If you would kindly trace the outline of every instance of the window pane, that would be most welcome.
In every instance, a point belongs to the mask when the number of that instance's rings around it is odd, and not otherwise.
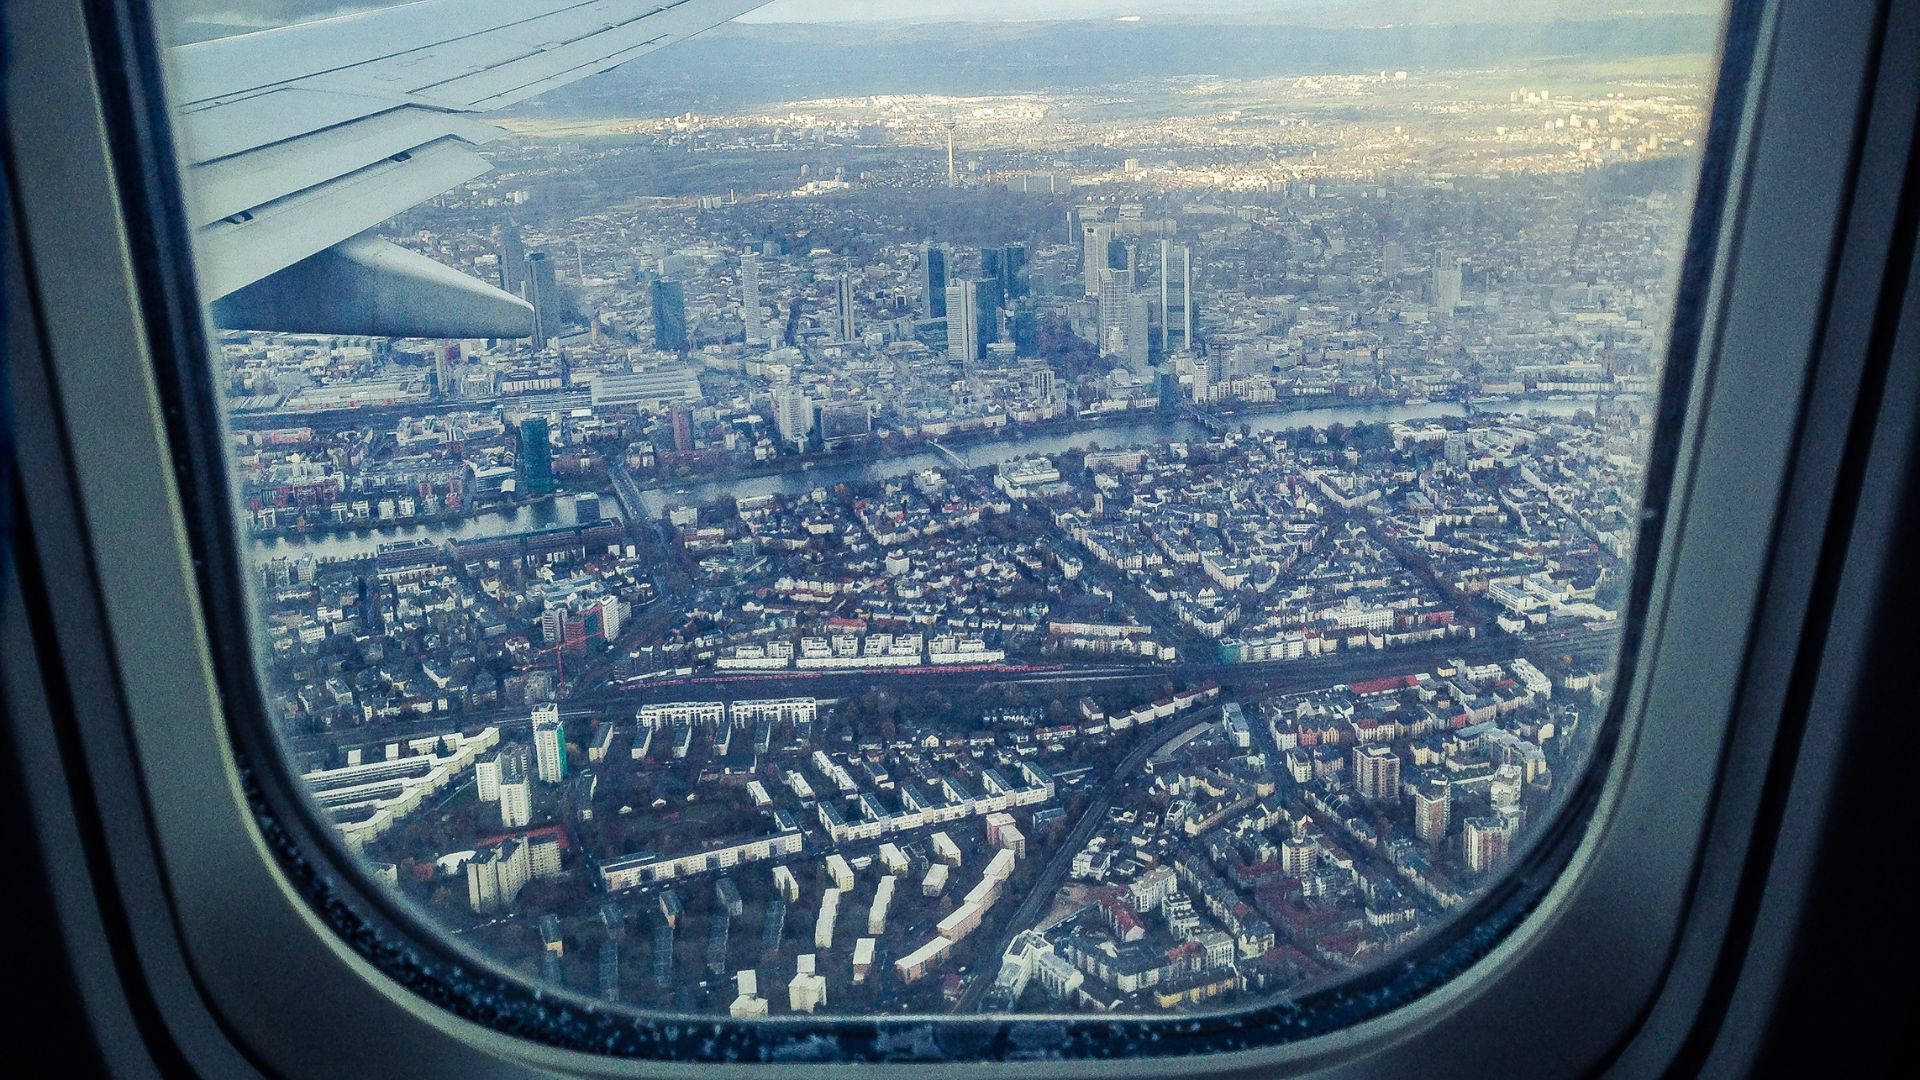
[[[529,979],[636,1008],[712,1015],[1176,1012],[1244,1007],[1328,985],[1405,953],[1500,878],[1555,811],[1591,753],[1613,683],[1642,483],[1710,86],[1719,9],[1685,1],[1613,15],[1555,3],[1366,5],[1036,3],[867,5],[814,0],[650,5],[425,1],[302,26],[306,4],[182,4],[171,67],[231,452],[268,716],[315,806],[369,871],[451,937]]]

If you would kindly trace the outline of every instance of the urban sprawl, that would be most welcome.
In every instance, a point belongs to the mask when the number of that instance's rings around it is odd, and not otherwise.
[[[640,1007],[751,1018],[800,1012],[1157,1011],[1213,1007],[1327,985],[1427,935],[1501,873],[1577,776],[1607,707],[1703,94],[1698,78],[1626,73],[1389,72],[1308,78],[1166,80],[1000,97],[872,96],[602,123],[592,139],[523,132],[489,148],[497,170],[394,222],[393,238],[529,299],[537,316],[532,340],[418,341],[227,333],[220,343],[236,476],[251,544],[272,711],[320,809],[387,882],[502,965],[581,994]]]

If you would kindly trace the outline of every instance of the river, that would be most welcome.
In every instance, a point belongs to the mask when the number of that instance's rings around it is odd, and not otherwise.
[[[282,537],[257,544],[261,557],[312,555],[325,560],[372,554],[381,544],[422,536],[444,539],[471,539],[576,523],[573,498],[565,496],[507,512],[486,513],[453,524],[402,526],[353,533]],[[771,475],[641,491],[639,499],[648,517],[659,517],[668,506],[695,504],[726,495],[749,497],[776,493],[795,495],[844,482],[880,480],[948,464],[938,453],[928,450],[893,457],[841,463]],[[1207,430],[1193,420],[1155,416],[1120,421],[1080,430],[1016,434],[955,444],[952,449],[972,467],[990,466],[1025,457],[1054,454],[1096,446],[1110,449],[1206,439]],[[1281,431],[1299,428],[1396,422],[1465,415],[1465,407],[1452,401],[1413,405],[1368,405],[1260,412],[1229,418],[1236,427],[1243,423],[1255,431]],[[1592,399],[1519,401],[1498,408],[1518,412],[1565,416],[1592,408]],[[608,494],[601,497],[602,514],[618,516],[618,502]]]

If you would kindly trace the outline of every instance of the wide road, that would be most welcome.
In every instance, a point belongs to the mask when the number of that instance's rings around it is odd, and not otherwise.
[[[1020,931],[1033,927],[1071,867],[1072,860],[1100,826],[1120,787],[1129,781],[1152,753],[1190,729],[1214,722],[1176,715],[1168,719],[1167,725],[1140,742],[1090,793],[1090,802],[1065,840],[1056,848],[1035,883],[1012,913],[987,956],[999,957]],[[983,995],[992,985],[998,969],[983,961],[952,1010],[957,1013],[975,1012]]]
[[[1313,658],[1236,663],[1189,661],[1166,665],[1079,665],[1064,667],[934,672],[899,669],[839,672],[709,673],[578,693],[561,704],[563,719],[577,720],[629,713],[639,704],[658,701],[712,700],[803,695],[825,698],[846,697],[879,685],[907,693],[946,688],[969,690],[987,684],[1074,685],[1077,691],[1130,682],[1150,684],[1141,692],[1157,695],[1160,682],[1216,683],[1237,695],[1315,689],[1428,670],[1449,658],[1477,662],[1567,654],[1596,657],[1612,647],[1618,632],[1577,627],[1539,633],[1520,639],[1499,634],[1374,651],[1344,651]],[[531,722],[528,707],[507,706],[468,713],[460,717],[428,716],[342,732],[296,735],[287,740],[291,750],[305,752],[397,742],[459,730],[473,732],[487,726],[499,726],[503,737],[525,734]]]

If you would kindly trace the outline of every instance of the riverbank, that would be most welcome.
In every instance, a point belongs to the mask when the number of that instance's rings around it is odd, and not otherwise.
[[[382,545],[423,538],[437,543],[498,537],[548,528],[579,524],[576,500],[568,492],[434,523],[397,522],[317,533],[291,533],[253,538],[253,556],[259,559],[314,557],[326,561],[372,556]],[[602,495],[594,518],[621,516],[616,499]]]
[[[671,506],[697,505],[726,496],[749,498],[773,494],[797,496],[844,482],[877,482],[951,464],[937,452],[921,444],[880,455],[846,455],[828,463],[802,464],[809,459],[786,459],[779,469],[751,475],[651,481],[638,484],[639,510],[646,518],[659,518]],[[1189,417],[1155,414],[1130,415],[1092,424],[1046,429],[1031,424],[965,442],[941,442],[970,468],[992,467],[1022,458],[1084,450],[1094,443],[1110,449],[1208,439],[1208,429]],[[451,530],[409,529],[363,537],[285,538],[256,546],[261,557],[312,553],[321,558],[357,557],[371,553],[382,543],[426,534],[437,540],[503,535],[554,525],[574,524],[571,498],[549,504],[555,513],[541,517],[535,508],[470,520]],[[1468,416],[1472,410],[1460,402],[1440,401],[1411,405],[1388,402],[1272,408],[1238,412],[1220,419],[1259,432]],[[1498,411],[1541,412],[1565,416],[1592,409],[1591,400],[1551,401],[1542,399],[1508,402]],[[611,513],[617,501],[603,497],[602,513]]]
[[[560,496],[549,494],[527,499],[495,502],[470,510],[368,522],[359,521],[345,522],[317,521],[294,526],[254,531],[252,535],[259,541],[314,539],[342,536],[371,536],[377,532],[397,530],[453,530],[459,523],[483,518],[489,515],[512,514],[546,503],[550,503]]]

